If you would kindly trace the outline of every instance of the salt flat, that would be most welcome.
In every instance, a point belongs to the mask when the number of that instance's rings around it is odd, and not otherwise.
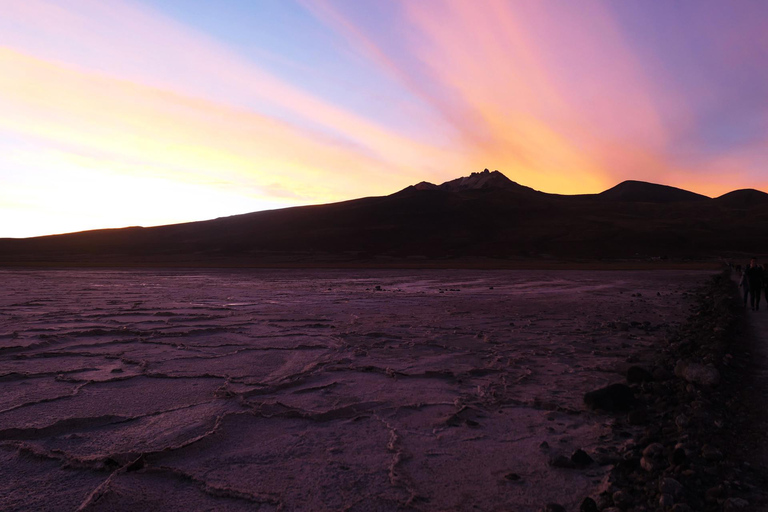
[[[694,299],[686,293],[705,280],[706,271],[536,271],[254,270],[222,271],[0,270],[0,510],[400,510],[534,510],[553,501],[572,509],[596,490],[611,467],[606,454],[633,431],[621,418],[587,410],[582,402],[584,392],[622,380],[630,364],[648,364],[659,341],[684,320]],[[582,448],[597,461],[581,469],[552,467],[550,460]]]

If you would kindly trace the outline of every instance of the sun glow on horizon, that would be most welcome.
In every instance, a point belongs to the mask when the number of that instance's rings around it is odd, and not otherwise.
[[[206,2],[101,0],[0,0],[0,220],[0,237],[22,237],[98,228],[177,223],[269,209],[389,194],[420,181],[439,183],[485,168],[498,169],[517,183],[550,193],[597,193],[627,179],[651,181],[714,196],[739,188],[768,189],[767,73],[754,62],[768,47],[757,17],[768,19],[768,8],[744,4],[743,12],[725,11],[709,0],[681,9],[590,0],[576,4],[489,0],[482,9],[460,0],[436,3],[317,0],[251,3],[232,0],[217,3],[215,18]],[[678,33],[681,15],[693,20],[686,32]],[[651,37],[645,23],[658,28]],[[706,42],[708,54],[697,51]]]

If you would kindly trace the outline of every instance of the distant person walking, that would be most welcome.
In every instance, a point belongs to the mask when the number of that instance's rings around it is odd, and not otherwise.
[[[749,291],[749,281],[747,277],[747,272],[741,272],[741,269],[739,268],[741,275],[738,286],[742,287],[743,293],[743,302],[745,309],[748,303]],[[768,293],[768,288],[766,288],[766,293]],[[767,300],[768,302],[768,297]]]
[[[766,297],[766,308],[768,308],[768,268],[764,265],[760,265],[763,270],[763,278],[762,280],[764,293]]]
[[[748,267],[745,272],[748,282],[751,309],[757,311],[759,308],[760,298],[763,286],[763,269],[757,265],[757,258],[752,258]]]

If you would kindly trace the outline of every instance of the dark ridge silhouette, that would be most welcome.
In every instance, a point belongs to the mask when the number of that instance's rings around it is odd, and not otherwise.
[[[430,190],[438,190],[450,192],[464,192],[472,190],[486,190],[491,189],[513,191],[520,193],[525,193],[543,195],[544,194],[528,187],[523,186],[511,180],[498,170],[492,171],[485,169],[484,171],[473,173],[468,176],[459,178],[437,185],[427,182],[421,182],[417,184],[406,188],[405,191],[412,189],[421,191]]]
[[[639,181],[627,180],[597,195],[601,198],[616,201],[659,203],[666,203],[692,201],[701,201],[710,199],[709,197],[674,187]]]
[[[738,208],[743,209],[755,206],[765,205],[768,204],[768,194],[754,189],[741,189],[727,193],[715,199],[718,204],[731,208]]]
[[[439,187],[441,190],[454,192],[458,192],[467,190],[490,189],[500,189],[521,192],[528,192],[539,193],[530,188],[522,186],[509,179],[503,174],[497,170],[490,172],[487,168],[482,172],[473,173],[469,176],[460,178],[443,183]]]
[[[737,191],[714,200],[676,188],[640,182],[625,182],[601,194],[573,196],[546,194],[515,183],[498,171],[485,171],[438,185],[421,183],[384,197],[371,197],[331,204],[266,211],[204,221],[149,228],[126,228],[22,239],[0,239],[0,265],[151,266],[459,266],[513,267],[550,261],[597,262],[621,259],[644,260],[684,259],[768,253],[768,202],[753,199],[768,195],[755,191]]]

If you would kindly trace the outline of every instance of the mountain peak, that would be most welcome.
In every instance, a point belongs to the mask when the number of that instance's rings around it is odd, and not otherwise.
[[[519,185],[510,180],[503,174],[497,170],[491,171],[485,169],[481,172],[474,172],[467,176],[445,182],[438,187],[443,190],[456,191],[471,190],[491,188],[511,188]]]
[[[450,192],[461,192],[469,190],[490,189],[517,190],[533,191],[533,189],[521,185],[511,180],[498,170],[491,171],[487,168],[480,172],[474,172],[469,175],[445,182],[439,185],[424,181],[410,187],[417,190],[440,190]]]

